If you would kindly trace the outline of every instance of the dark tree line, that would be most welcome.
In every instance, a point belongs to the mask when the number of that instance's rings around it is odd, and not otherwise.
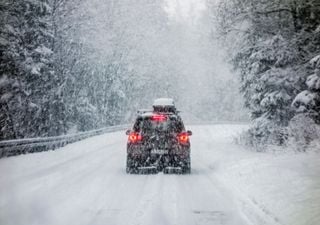
[[[108,1],[101,6],[104,10],[109,8],[110,12],[104,11],[109,17],[93,28],[95,12],[89,12],[89,8],[95,1],[73,0],[23,0],[19,1],[9,0],[0,0],[0,7],[0,129],[0,140],[32,137],[61,135],[71,130],[78,131],[83,131],[120,123],[124,119],[125,109],[125,103],[130,97],[125,98],[128,92],[136,88],[130,85],[130,79],[125,79],[124,74],[130,77],[133,72],[128,72],[127,62],[123,57],[127,51],[122,44],[126,41],[116,35],[123,35],[124,30],[118,30],[116,22],[112,18],[112,12],[125,9],[116,6],[117,1]],[[90,36],[84,38],[85,34],[100,35],[93,29],[105,29],[115,36],[118,43],[113,42],[107,56],[97,57],[99,50],[90,44]],[[130,90],[124,88],[129,86]]]
[[[260,0],[231,0],[229,1],[221,1],[217,10],[217,17],[220,37],[228,49],[233,66],[240,73],[241,91],[245,99],[245,105],[250,111],[254,124],[248,132],[248,139],[251,144],[285,144],[291,136],[298,136],[297,132],[304,133],[299,136],[308,136],[307,127],[300,129],[291,129],[296,126],[302,127],[302,123],[308,124],[310,119],[314,125],[320,124],[320,76],[319,71],[320,67],[320,2],[316,0],[271,0],[266,1]],[[315,132],[319,135],[319,130]]]
[[[27,133],[33,136],[42,133],[57,134],[62,125],[59,120],[55,120],[54,116],[58,116],[59,110],[59,98],[56,94],[57,85],[56,81],[57,77],[54,70],[54,62],[52,58],[53,52],[52,44],[54,39],[51,18],[52,10],[47,1],[1,1],[0,6],[1,23],[0,36],[0,72],[1,76],[0,81],[0,92],[1,100],[0,116],[1,128],[0,139],[17,138],[23,137]]]

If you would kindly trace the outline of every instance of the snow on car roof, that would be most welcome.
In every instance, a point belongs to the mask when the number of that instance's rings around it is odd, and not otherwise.
[[[159,99],[155,99],[153,105],[154,106],[174,106],[174,100],[170,98],[157,98]]]
[[[138,115],[141,117],[150,117],[155,114],[151,112],[142,112]]]

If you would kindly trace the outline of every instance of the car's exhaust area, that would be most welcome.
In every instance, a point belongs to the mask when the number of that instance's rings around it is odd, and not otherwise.
[[[139,174],[143,175],[150,174],[157,174],[163,172],[165,174],[183,174],[182,168],[180,167],[167,167],[160,169],[154,166],[148,166],[144,167],[139,167],[135,170],[133,170],[129,173],[134,174]]]
[[[165,167],[163,171],[164,174],[182,174],[182,168],[180,167]]]

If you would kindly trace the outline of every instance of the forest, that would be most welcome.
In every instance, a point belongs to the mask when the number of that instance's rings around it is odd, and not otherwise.
[[[206,0],[200,17],[197,13],[191,18],[172,18],[168,8],[168,1],[160,0],[107,0],[0,0],[0,140],[53,136],[131,122],[137,109],[148,107],[155,97],[173,97],[191,122],[228,121],[252,121],[251,128],[242,136],[247,144],[259,148],[266,145],[292,145],[304,152],[320,136],[320,0],[230,0],[226,1]]]
[[[253,124],[246,135],[247,144],[258,146],[266,144],[281,145],[290,144],[303,151],[315,140],[319,140],[320,105],[320,2],[316,0],[274,0],[270,1],[256,0],[230,0],[221,2],[218,9],[217,18],[220,37],[230,56],[230,61],[240,78],[240,90],[244,97],[245,105],[249,110]]]

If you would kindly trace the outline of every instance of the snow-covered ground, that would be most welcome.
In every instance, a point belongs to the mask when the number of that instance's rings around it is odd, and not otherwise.
[[[318,153],[300,154],[288,153],[284,154],[266,153],[258,153],[247,150],[233,143],[233,137],[247,127],[243,125],[203,125],[187,127],[193,131],[192,142],[192,175],[129,175],[125,173],[126,137],[123,132],[109,133],[69,145],[59,150],[0,159],[0,224],[7,225],[68,225],[73,224],[82,225],[139,225],[226,225],[230,224],[239,225],[281,224],[290,225],[316,225],[320,223],[320,159]]]

